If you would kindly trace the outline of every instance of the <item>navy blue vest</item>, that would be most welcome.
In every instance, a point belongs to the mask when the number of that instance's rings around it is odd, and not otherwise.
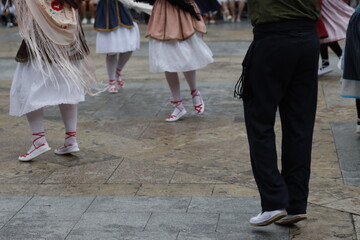
[[[134,27],[134,21],[136,13],[132,10],[127,10],[122,3],[117,0],[100,0],[97,6],[94,26],[95,30],[100,31],[112,31],[117,29],[121,27],[132,28]]]

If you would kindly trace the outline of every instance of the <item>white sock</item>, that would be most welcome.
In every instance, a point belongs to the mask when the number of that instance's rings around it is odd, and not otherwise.
[[[185,78],[191,90],[193,90],[197,88],[196,81],[196,72],[195,70],[193,71],[183,72]]]
[[[179,101],[183,98],[181,98],[180,87],[180,83],[178,75],[176,72],[165,72],[166,79],[167,81],[173,97],[174,102],[175,101]]]
[[[107,70],[109,78],[109,80],[115,80],[116,69],[117,61],[117,55],[115,54],[107,54],[106,57],[106,62]]]
[[[130,58],[133,52],[131,50],[130,52],[120,53],[119,54],[117,65],[118,70],[119,69],[123,69],[126,64]]]
[[[43,137],[38,136],[41,135],[45,135],[44,130],[44,121],[43,110],[42,108],[26,114],[27,119],[33,135],[32,135],[32,139],[33,143],[28,151],[28,152],[32,152],[34,150],[35,146],[37,147],[41,145],[46,143],[46,139],[45,136]],[[35,134],[40,134],[38,135],[34,135]]]
[[[64,124],[66,133],[73,133],[71,137],[68,137],[71,135],[67,134],[65,135],[65,139],[64,144],[65,145],[71,144],[76,142],[76,138],[77,120],[77,104],[62,104],[60,105],[59,106],[60,111]]]
[[[183,109],[184,111],[185,106],[184,108],[182,101],[172,101],[172,104],[173,102],[175,108],[172,114],[170,115],[174,115],[177,116]]]

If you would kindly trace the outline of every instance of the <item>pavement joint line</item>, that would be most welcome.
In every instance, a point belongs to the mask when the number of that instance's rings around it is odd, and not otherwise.
[[[25,203],[24,204],[18,211],[16,211],[14,215],[0,228],[0,232],[5,226],[7,226],[8,223],[22,210],[34,197],[35,196],[30,196],[28,201]]]
[[[215,188],[217,184],[218,183],[214,183],[213,186],[211,193],[211,196],[213,196],[215,189]]]
[[[168,183],[168,184],[172,184],[171,183],[175,175],[178,170],[175,168],[173,173]]]
[[[181,231],[178,231],[177,235],[175,240],[178,240],[178,238],[180,234]]]
[[[153,212],[151,212],[149,217],[143,229],[144,232],[153,214]]]
[[[151,122],[150,120],[146,125],[145,129],[142,131],[136,139],[138,140],[142,140],[141,139],[146,131],[147,131],[152,123]]]
[[[48,178],[54,173],[56,172],[56,169],[54,169],[54,170],[50,172],[46,178],[44,178],[44,179],[41,183],[40,181],[40,185],[45,183]]]
[[[140,183],[140,185],[134,195],[134,197],[139,196],[137,195],[141,188],[142,188],[143,184],[144,183]]]
[[[190,198],[190,200],[186,209],[185,213],[188,213],[189,208],[193,199],[192,195]]]
[[[119,164],[118,165],[110,175],[106,181],[103,183],[107,184],[108,182],[117,170],[123,162],[125,158],[124,157],[120,157],[122,158]]]
[[[350,214],[352,223],[356,237],[356,239],[360,239],[359,238],[355,224],[355,222],[354,215],[357,215],[355,214]]]
[[[215,229],[215,231],[216,233],[219,225],[220,219],[220,213],[218,213],[218,218]]]
[[[66,240],[76,226],[78,224],[82,217],[87,211],[96,199],[98,197],[96,196],[95,196],[89,205],[85,210],[80,216],[79,218],[70,230],[64,239],[65,240]]]

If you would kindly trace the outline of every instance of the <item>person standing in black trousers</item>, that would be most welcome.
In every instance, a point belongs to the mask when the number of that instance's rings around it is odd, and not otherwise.
[[[264,226],[275,222],[279,224],[291,224],[307,218],[306,210],[309,187],[312,141],[317,101],[317,80],[319,41],[315,26],[319,17],[318,0],[249,0],[248,4],[251,20],[254,27],[254,39],[243,62],[243,73],[235,89],[235,93],[238,97],[243,98],[245,120],[250,150],[250,156],[253,172],[260,193],[262,212],[250,219],[250,224],[254,226]],[[274,126],[277,111],[279,111],[282,129],[281,164],[281,172],[277,164],[278,159],[276,150]]]

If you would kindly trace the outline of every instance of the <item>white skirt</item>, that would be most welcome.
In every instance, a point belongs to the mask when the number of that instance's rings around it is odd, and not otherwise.
[[[113,31],[107,32],[98,31],[96,41],[96,53],[111,54],[128,52],[133,51],[140,48],[140,33],[138,25],[134,21],[134,28],[129,28],[121,27]]]
[[[188,39],[183,41],[174,40],[166,41],[162,41],[156,40],[151,38],[149,42],[149,54],[150,72],[185,72],[195,70],[206,66],[214,61],[212,52],[203,40],[201,33],[197,33]]]
[[[30,61],[25,63],[18,63],[14,76],[10,92],[10,115],[15,116],[20,116],[47,106],[63,104],[76,104],[85,100],[85,96],[84,91],[80,90],[75,84],[70,82],[68,86],[62,77],[57,74],[54,66],[54,70],[57,77],[57,85],[53,83],[39,71],[35,69]]]

